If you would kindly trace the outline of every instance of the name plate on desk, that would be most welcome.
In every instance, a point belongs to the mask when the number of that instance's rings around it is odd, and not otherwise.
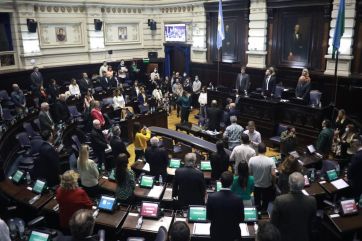
[[[196,235],[205,236],[209,236],[210,234],[210,229],[211,223],[195,223],[193,227],[193,234]]]
[[[153,186],[153,187],[148,194],[147,197],[152,198],[158,199],[160,197],[163,190],[163,186]]]

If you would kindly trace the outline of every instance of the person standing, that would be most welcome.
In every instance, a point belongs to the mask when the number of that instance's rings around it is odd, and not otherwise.
[[[66,103],[66,96],[65,94],[61,94],[60,93],[59,98],[55,103],[53,109],[54,107],[54,115],[56,123],[67,122],[70,118],[71,117],[70,112]]]
[[[13,90],[11,93],[11,99],[15,105],[15,109],[18,115],[19,114],[26,113],[27,111],[26,104],[26,100],[22,90],[19,88],[18,84],[13,84],[12,86]]]
[[[256,131],[255,125],[254,121],[249,121],[245,131],[244,130],[244,134],[247,134],[249,137],[250,142],[251,146],[255,149],[257,149],[258,146],[261,142],[261,136],[260,132]]]
[[[107,61],[104,61],[102,66],[100,67],[99,72],[99,76],[103,76],[103,72],[107,72],[108,66]]]
[[[157,177],[162,176],[163,180],[166,180],[167,176],[167,170],[168,162],[169,160],[167,151],[163,148],[159,147],[159,139],[156,137],[152,137],[150,140],[150,144],[151,146],[146,149],[145,154],[145,160],[148,164],[149,162],[150,170],[150,175]]]
[[[42,104],[41,102],[41,109],[38,116],[40,127],[40,131],[46,130],[53,131],[54,129],[54,122],[51,116],[50,117],[49,109],[49,105],[47,102],[43,102]]]
[[[253,157],[257,154],[256,153],[254,149],[250,147],[250,143],[249,136],[246,134],[242,134],[241,136],[242,144],[234,148],[230,156],[230,161],[233,162],[234,162],[234,171],[237,176],[238,172],[238,168],[239,163],[248,163],[251,157]]]
[[[304,188],[304,178],[302,174],[298,172],[294,172],[289,177],[290,193],[279,196],[275,199],[271,216],[271,223],[275,225],[279,230],[281,234],[282,241],[307,241],[311,240],[311,234],[313,222],[316,216],[317,206],[315,198],[312,196],[307,196],[302,193],[302,189]]]
[[[97,162],[99,170],[100,169],[102,168],[102,164],[106,165],[105,160],[106,160],[105,155],[105,151],[107,148],[107,142],[101,129],[101,124],[99,120],[95,119],[94,121],[93,119],[93,127],[91,133],[91,143],[94,153],[97,158]]]
[[[286,130],[281,133],[280,140],[280,147],[282,158],[282,160],[291,152],[296,150],[297,144],[296,135],[296,131],[294,127],[290,126],[288,126]]]
[[[207,203],[207,219],[211,221],[210,231],[211,241],[230,241],[241,240],[241,231],[239,225],[244,219],[244,208],[242,199],[236,195],[231,192],[230,188],[233,182],[233,176],[231,172],[226,171],[222,173],[220,179],[222,186],[220,191],[209,195]]]
[[[204,120],[203,119],[204,122],[207,117],[206,115],[207,103],[207,95],[206,88],[204,85],[201,90],[200,94],[198,98],[198,102],[200,106],[199,116],[203,118]]]
[[[80,89],[81,94],[83,95],[90,89],[92,90],[93,89],[93,85],[92,80],[91,81],[88,77],[88,75],[85,71],[82,75],[82,79],[80,79],[78,84]]]
[[[181,107],[181,124],[186,124],[188,123],[189,113],[190,115],[191,102],[190,97],[187,91],[184,90],[181,97],[177,100],[178,105],[182,106]]]
[[[355,200],[359,200],[362,194],[362,180],[361,176],[362,170],[362,140],[361,138],[354,140],[355,149],[356,147],[356,152],[352,158],[351,159],[350,165],[348,169],[348,179],[351,185],[353,193]]]
[[[208,126],[208,130],[215,131],[213,130],[219,131],[220,129],[220,125],[223,115],[223,111],[219,108],[217,106],[217,102],[216,100],[212,100],[211,105],[211,107],[207,109]]]
[[[275,167],[276,169],[275,163],[270,157],[265,156],[266,150],[266,146],[261,142],[258,147],[258,155],[249,159],[249,169],[250,173],[254,178],[254,193],[255,205],[259,211],[266,211],[269,203],[274,200],[275,192],[274,188],[275,178]]]
[[[213,152],[210,156],[210,162],[212,169],[211,174],[211,178],[214,180],[218,180],[223,172],[228,170],[229,164],[229,156],[225,151],[224,146],[224,142],[221,140],[220,140],[216,142],[216,146],[217,152]]]
[[[248,92],[250,85],[250,78],[248,74],[246,72],[246,67],[244,66],[242,66],[240,72],[237,76],[236,82],[236,86],[235,88],[238,92],[240,94],[244,94]]]
[[[144,156],[144,151],[146,150],[147,146],[147,142],[150,140],[151,136],[151,132],[145,125],[143,128],[139,122],[135,122],[133,126],[134,138],[135,156],[135,160],[142,159]]]
[[[237,123],[237,117],[233,115],[231,117],[230,115],[230,120],[231,124],[226,128],[224,134],[223,132],[223,137],[226,138],[227,138],[228,144],[228,148],[231,150],[235,149],[233,148],[241,144],[241,136],[243,133],[243,127],[242,127],[238,124]]]
[[[192,84],[192,106],[194,107],[198,107],[198,105],[197,101],[199,97],[201,90],[201,86],[202,84],[200,80],[199,79],[198,74],[197,76],[196,74],[195,79]]]
[[[80,175],[80,179],[81,183],[82,186],[89,196],[93,198],[97,198],[99,195],[99,188],[98,184],[99,174],[96,163],[93,160],[89,159],[89,146],[85,144],[83,144],[80,149],[79,152],[79,156],[77,162],[77,169]]]
[[[121,130],[119,126],[117,125],[116,125],[112,128],[112,132],[113,136],[111,137],[110,144],[112,150],[113,158],[116,158],[119,154],[123,153],[124,154],[129,158],[130,157],[130,153],[127,150],[127,148],[125,144],[122,140],[120,136],[121,134]]]
[[[309,103],[309,99],[310,95],[311,84],[308,70],[304,68],[302,74],[298,80],[298,82],[295,90],[295,94],[296,98],[303,100],[307,104]]]
[[[116,157],[115,162],[116,169],[115,170],[115,177],[117,185],[116,191],[115,194],[118,200],[122,203],[129,204],[132,202],[133,196],[134,191],[136,183],[135,179],[135,175],[133,171],[128,169],[128,158],[123,152]]]
[[[33,94],[34,102],[36,108],[40,107],[39,106],[39,91],[41,87],[42,85],[43,87],[43,77],[37,66],[36,65],[33,69],[33,71],[30,76],[31,82],[32,82],[31,86],[31,90]]]
[[[321,154],[328,154],[328,153],[331,149],[333,140],[334,132],[332,128],[331,129],[331,124],[329,120],[328,119],[324,119],[322,123],[322,129],[318,136],[316,143],[316,150]]]
[[[276,86],[276,80],[275,71],[273,67],[270,67],[266,70],[266,74],[263,82],[262,89],[262,94],[266,96],[273,96],[275,92]]]
[[[241,198],[243,199],[244,205],[248,204],[248,206],[251,206],[252,202],[251,201],[251,193],[253,192],[254,184],[254,177],[250,175],[249,174],[249,168],[247,163],[245,162],[240,162],[237,168],[239,174],[234,176],[233,183],[231,187],[231,191]]]

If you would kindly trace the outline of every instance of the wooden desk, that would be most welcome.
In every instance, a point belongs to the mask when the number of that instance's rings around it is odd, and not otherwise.
[[[117,186],[116,182],[112,181],[110,181],[107,179],[103,177],[102,176],[99,180],[99,186],[104,189],[110,192],[115,193],[116,191]]]
[[[172,176],[176,176],[175,175],[176,168],[169,168],[168,166],[167,171],[167,173],[168,175],[174,177]],[[211,178],[211,172],[207,171],[203,171],[204,178],[208,180],[212,179]]]
[[[314,196],[318,196],[326,194],[326,193],[322,187],[321,186],[321,185],[315,182],[314,183],[310,183],[312,184],[308,187],[304,188],[304,189],[309,195]]]
[[[142,200],[147,200],[160,201],[160,198],[161,200],[163,194],[166,187],[165,185],[154,185],[152,189],[142,188],[137,184],[135,188],[134,193],[135,197],[136,197]],[[149,195],[151,191],[155,191],[157,192],[155,196],[149,196]]]
[[[143,222],[142,226],[140,230],[141,232],[152,233],[157,233],[160,226],[164,226],[167,230],[169,230],[171,223],[173,219],[173,212],[171,211],[165,211],[165,212],[164,216],[158,219],[149,219],[143,218]],[[134,211],[130,212],[129,212],[122,226],[122,230],[128,231],[133,231],[137,230],[136,228],[139,217],[140,217],[138,212]]]
[[[185,131],[188,135],[190,133],[193,135],[201,138],[214,143],[219,140],[222,139],[222,133],[221,133],[217,135],[210,135],[206,133],[201,130],[197,131],[192,129],[192,125],[195,125],[190,123],[185,124],[179,123],[175,125],[176,127],[176,131],[181,130],[181,131]]]
[[[59,213],[59,209],[55,209],[56,205],[58,205],[57,201],[55,197],[52,198],[54,199],[52,199],[47,203],[46,203],[42,209],[42,210],[53,214],[57,214]]]
[[[362,228],[362,210],[360,209],[358,214],[357,215],[349,216],[343,216],[331,217],[330,213],[327,212],[326,214],[330,220],[340,233],[352,232],[357,230],[361,230]]]
[[[19,192],[14,196],[13,197],[15,200],[23,204],[27,205],[36,209],[40,209],[42,207],[54,197],[54,195],[52,192],[48,192],[44,194],[40,195],[42,196],[32,204],[29,204],[29,200],[38,195],[29,190],[24,186],[23,190]]]
[[[13,183],[10,179],[6,178],[5,180],[0,182],[0,188],[1,192],[7,195],[8,196],[12,197],[14,196],[24,189],[24,186],[20,185],[17,185]]]
[[[122,222],[125,218],[127,214],[129,207],[123,206],[119,206],[118,210],[117,208],[113,213],[108,213],[100,211],[96,218],[96,224],[98,225],[107,227],[117,229]]]
[[[350,187],[349,186],[341,189],[337,189],[333,184],[327,181],[320,181],[319,184],[328,194],[334,194],[338,192],[346,190],[346,189]]]

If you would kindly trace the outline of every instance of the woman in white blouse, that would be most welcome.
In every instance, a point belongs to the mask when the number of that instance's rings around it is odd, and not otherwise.
[[[83,144],[80,149],[79,152],[79,157],[77,161],[77,168],[80,175],[81,184],[84,189],[90,197],[95,198],[99,196],[99,188],[98,186],[99,172],[97,168],[97,165],[93,160],[89,159],[89,146],[85,144]]]
[[[76,79],[73,78],[71,81],[71,84],[69,86],[69,91],[71,96],[76,96],[74,97],[79,98],[81,94],[80,91],[78,84],[76,83]]]
[[[198,100],[198,101],[200,105],[200,111],[199,115],[205,118],[206,118],[206,113],[207,99],[207,95],[206,88],[207,87],[203,86],[200,93]]]
[[[125,100],[123,96],[123,95],[119,89],[117,89],[114,91],[113,98],[113,109],[116,110],[121,108],[125,108]]]

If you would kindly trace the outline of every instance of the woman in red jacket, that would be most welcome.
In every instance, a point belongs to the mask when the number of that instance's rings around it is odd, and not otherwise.
[[[95,119],[99,120],[102,126],[106,125],[105,124],[105,120],[100,108],[100,102],[98,101],[94,101],[94,108],[92,108],[91,113],[92,120],[96,120]]]
[[[61,181],[60,185],[56,191],[56,198],[59,205],[60,227],[63,229],[68,230],[69,226],[69,221],[72,216],[77,210],[82,209],[91,209],[93,204],[91,200],[83,189],[79,188],[77,180],[80,175],[72,170],[67,170],[61,177]]]

